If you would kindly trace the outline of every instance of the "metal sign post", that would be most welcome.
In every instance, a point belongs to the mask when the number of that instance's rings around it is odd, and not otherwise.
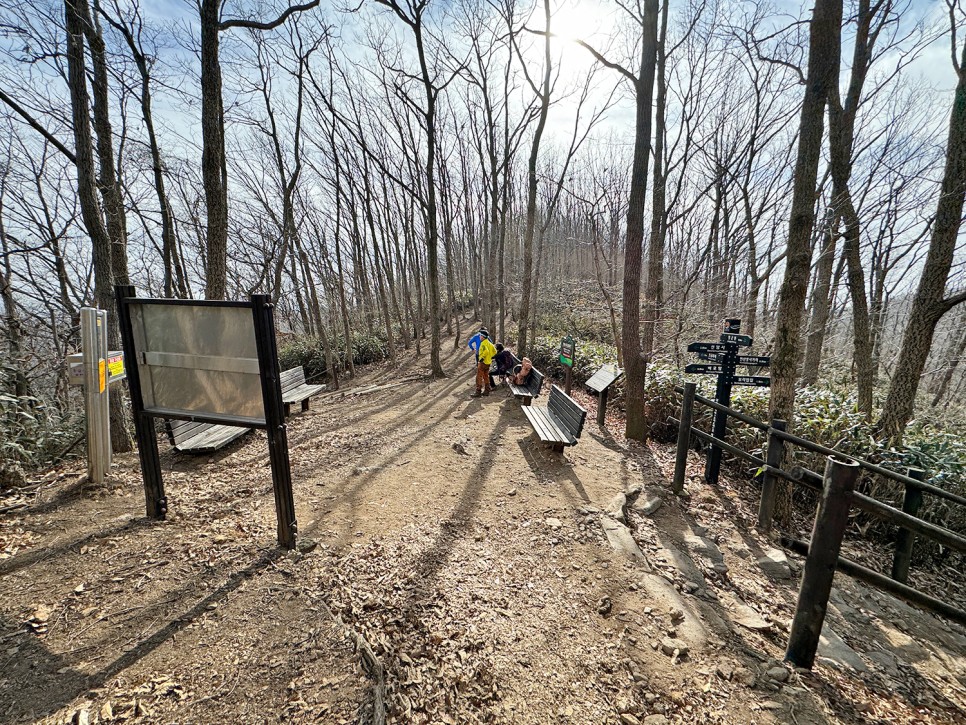
[[[715,401],[726,408],[730,407],[732,386],[737,385],[765,387],[770,386],[770,378],[761,376],[736,375],[736,366],[764,367],[770,364],[770,357],[738,355],[738,347],[750,347],[753,341],[751,337],[740,334],[740,319],[730,318],[724,321],[723,330],[718,343],[704,342],[695,342],[688,345],[687,351],[698,353],[699,357],[713,364],[688,364],[685,369],[686,373],[717,375]],[[722,449],[712,443],[708,450],[705,472],[705,480],[712,485],[718,484]],[[715,410],[711,433],[716,439],[724,440],[727,433],[727,413],[721,410]]]
[[[572,383],[572,370],[574,362],[575,352],[575,341],[572,337],[568,336],[562,339],[560,345],[559,358],[559,362],[566,367],[565,388],[567,395],[571,395]]]
[[[82,353],[67,355],[69,385],[83,386],[87,424],[88,472],[89,481],[101,484],[110,468],[112,460],[110,433],[109,396],[111,384],[126,377],[123,352],[107,350],[107,312],[93,308],[82,308],[80,312],[80,336]]]

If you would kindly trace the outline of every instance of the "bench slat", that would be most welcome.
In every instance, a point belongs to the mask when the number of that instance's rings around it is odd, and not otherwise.
[[[297,367],[281,372],[279,376],[279,381],[283,394],[306,383],[303,366],[297,366]]]
[[[300,386],[292,389],[287,392],[283,391],[283,403],[292,403],[315,395],[325,389],[326,385],[311,385],[303,384]]]
[[[547,407],[523,407],[524,414],[541,441],[559,446],[572,446],[577,444],[588,412],[558,386],[552,386]]]
[[[174,447],[181,452],[208,452],[217,450],[245,434],[252,429],[242,427],[207,424],[199,424],[200,428],[191,436],[176,443]]]
[[[542,442],[562,443],[566,445],[570,445],[570,438],[566,433],[560,429],[550,416],[546,408],[525,407],[523,411],[541,440]]]

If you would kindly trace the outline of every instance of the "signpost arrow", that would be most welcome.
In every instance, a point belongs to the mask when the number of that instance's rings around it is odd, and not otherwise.
[[[724,372],[723,366],[719,364],[688,364],[685,369],[685,373],[710,374],[720,374]]]
[[[698,355],[699,359],[700,359],[712,362],[720,362],[723,357],[723,353],[707,352],[699,352]]]
[[[724,353],[728,352],[733,346],[723,342],[719,343],[707,342],[696,342],[688,344],[687,352],[720,352]]]
[[[753,340],[750,336],[731,333],[723,333],[720,337],[721,343],[729,343],[740,346],[749,347],[753,344]]]
[[[770,366],[770,356],[738,356],[737,360],[737,364],[742,365],[763,367],[764,366]]]
[[[764,387],[770,386],[771,380],[769,377],[759,376],[748,376],[734,375],[729,378],[728,382],[733,385]]]

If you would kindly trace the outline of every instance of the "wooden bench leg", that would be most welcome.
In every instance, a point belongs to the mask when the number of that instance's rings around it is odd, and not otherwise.
[[[291,407],[290,403],[284,403],[284,417],[289,417],[291,413]]]
[[[308,411],[310,407],[310,400],[311,399],[307,398],[301,402],[301,408],[302,412]]]
[[[553,452],[562,454],[564,450],[564,445],[561,443],[555,443],[552,447]]]

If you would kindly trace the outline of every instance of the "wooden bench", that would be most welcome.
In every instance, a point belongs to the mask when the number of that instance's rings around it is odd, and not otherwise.
[[[538,397],[542,387],[544,375],[535,368],[532,368],[523,385],[517,385],[511,382],[508,384],[511,392],[517,400],[520,400],[523,406],[529,406],[534,397]]]
[[[167,420],[165,424],[165,430],[171,443],[177,451],[192,453],[203,453],[217,450],[240,437],[251,430],[250,428],[180,420]]]
[[[309,399],[325,389],[326,385],[308,385],[306,381],[303,366],[297,367],[280,373],[280,384],[284,409],[284,416],[289,417],[292,403],[301,402],[301,411],[307,411],[309,407]]]
[[[526,407],[522,410],[542,442],[550,444],[554,451],[562,452],[564,447],[576,445],[582,431],[586,417],[587,411],[555,384],[551,389],[547,407]]]

